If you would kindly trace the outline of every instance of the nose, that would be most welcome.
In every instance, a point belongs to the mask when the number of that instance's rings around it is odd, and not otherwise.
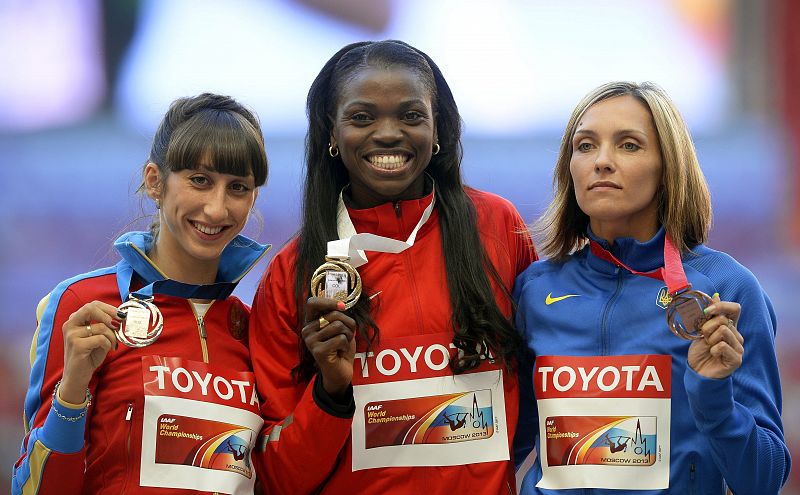
[[[208,221],[214,223],[224,221],[227,217],[228,211],[228,207],[227,203],[228,199],[227,191],[223,184],[219,184],[212,189],[207,196],[203,209]]]
[[[396,118],[383,118],[378,121],[377,126],[372,136],[374,140],[382,144],[387,144],[389,145],[397,143],[403,136],[401,128]]]
[[[612,147],[606,146],[600,146],[597,153],[595,161],[595,172],[610,172],[615,170],[615,163],[613,153],[613,149],[609,149]]]

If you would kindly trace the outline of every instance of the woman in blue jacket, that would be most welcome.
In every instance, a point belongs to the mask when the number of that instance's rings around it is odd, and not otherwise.
[[[736,494],[777,494],[789,474],[790,461],[781,423],[781,389],[774,345],[776,321],[771,303],[753,274],[726,254],[704,246],[711,224],[710,196],[685,123],[669,97],[655,84],[607,83],[588,94],[574,110],[563,137],[554,175],[555,197],[538,225],[544,237],[542,250],[550,259],[535,263],[517,278],[514,295],[518,303],[517,324],[527,342],[527,355],[521,368],[521,410],[515,445],[518,462],[536,448],[538,457],[523,481],[522,494],[625,493],[724,494],[728,488]]]

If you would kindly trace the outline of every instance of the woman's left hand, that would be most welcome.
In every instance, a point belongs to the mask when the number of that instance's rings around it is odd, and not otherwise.
[[[719,300],[719,296],[715,294],[712,304],[706,308],[705,313],[711,318],[700,327],[703,338],[693,341],[689,348],[688,355],[688,364],[696,372],[705,377],[715,379],[722,379],[729,376],[741,366],[744,352],[744,339],[736,327],[740,315],[741,307],[738,303]]]

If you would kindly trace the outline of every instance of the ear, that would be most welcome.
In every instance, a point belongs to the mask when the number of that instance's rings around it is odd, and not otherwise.
[[[336,139],[332,130],[329,138],[329,142],[331,147],[336,148],[338,147]]]
[[[148,197],[155,201],[156,200],[161,199],[162,193],[162,179],[160,169],[156,164],[149,162],[146,166],[143,173],[143,181]]]

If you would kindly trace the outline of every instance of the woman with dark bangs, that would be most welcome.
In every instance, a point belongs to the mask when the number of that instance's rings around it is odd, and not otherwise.
[[[158,128],[139,188],[154,202],[159,214],[149,232],[124,233],[114,245],[122,259],[114,266],[83,274],[62,282],[37,305],[38,326],[32,344],[30,384],[25,401],[25,438],[13,474],[13,494],[105,494],[252,493],[254,484],[248,455],[261,425],[246,337],[248,308],[231,293],[236,284],[269,249],[239,234],[247,222],[260,186],[267,180],[268,168],[262,133],[256,115],[231,98],[210,93],[174,101]]]
[[[509,449],[509,435],[516,427],[517,379],[512,369],[519,337],[510,324],[512,280],[536,257],[522,221],[514,207],[504,198],[464,186],[461,176],[461,120],[449,86],[435,63],[424,53],[400,41],[360,42],[344,47],[327,62],[311,86],[307,102],[309,121],[303,218],[298,236],[276,255],[256,293],[249,338],[267,428],[254,458],[259,475],[269,494],[342,493],[412,494],[511,493],[514,489],[514,474]],[[308,297],[312,275],[331,253],[332,243],[346,245],[363,283],[362,294],[353,307],[330,297]]]

